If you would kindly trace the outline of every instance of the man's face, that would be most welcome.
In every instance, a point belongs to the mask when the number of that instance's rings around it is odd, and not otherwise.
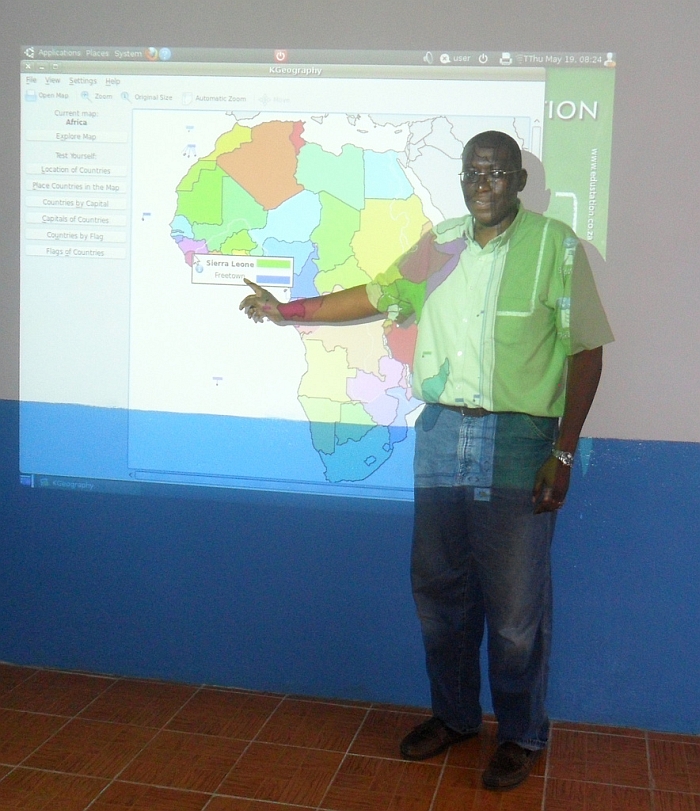
[[[476,172],[481,175],[473,181],[466,177],[462,180],[462,189],[466,206],[475,219],[477,225],[483,228],[497,228],[502,225],[501,231],[511,223],[517,212],[517,194],[524,188],[527,176],[524,170],[517,170],[507,149],[503,147],[482,147],[475,145],[465,154],[462,167],[463,173]],[[508,172],[502,178],[493,178],[487,174],[494,171]]]

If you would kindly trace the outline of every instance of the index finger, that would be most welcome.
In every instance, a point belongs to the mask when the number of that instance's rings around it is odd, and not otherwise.
[[[264,292],[263,288],[257,284],[244,277],[244,282],[253,290],[256,295],[259,295]]]

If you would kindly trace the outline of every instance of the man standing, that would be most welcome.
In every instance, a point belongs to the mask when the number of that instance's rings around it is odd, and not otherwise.
[[[602,345],[613,340],[585,255],[572,231],[561,223],[524,210],[517,199],[527,180],[518,144],[506,134],[491,131],[473,137],[464,148],[460,178],[469,215],[441,223],[419,240],[418,244],[370,284],[282,305],[258,285],[240,305],[250,318],[284,323],[348,321],[383,313],[397,322],[414,315],[417,323],[412,389],[426,404],[416,424],[414,533],[411,567],[412,585],[425,646],[433,716],[408,734],[399,747],[404,758],[419,760],[433,757],[455,743],[478,734],[481,723],[479,652],[486,623],[488,638],[489,678],[500,743],[481,780],[488,789],[509,789],[524,781],[547,742],[549,725],[545,705],[551,635],[551,590],[550,549],[557,510],[564,504],[578,438],[597,388],[602,366]]]

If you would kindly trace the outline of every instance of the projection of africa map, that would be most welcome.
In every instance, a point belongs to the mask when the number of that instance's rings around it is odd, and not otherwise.
[[[400,447],[412,443],[411,429],[423,403],[410,390],[415,327],[409,323],[398,326],[379,320],[355,325],[253,325],[237,309],[247,290],[242,277],[271,281],[271,291],[282,300],[310,297],[370,282],[437,222],[465,212],[458,181],[462,145],[471,133],[487,127],[527,129],[527,120],[458,116],[407,117],[333,114],[284,116],[257,113],[248,117],[207,116],[186,130],[183,123],[196,119],[181,114],[169,121],[144,116],[136,131],[149,175],[139,183],[137,208],[156,209],[149,200],[169,196],[173,202],[139,223],[135,251],[144,269],[132,279],[131,406],[147,411],[246,419],[251,426],[263,420],[306,427],[307,449],[302,448],[295,432],[295,447],[279,453],[266,448],[268,464],[256,467],[259,454],[235,459],[234,447],[215,472],[241,476],[250,468],[257,477],[296,476],[295,456],[315,454],[317,474],[299,474],[329,484],[359,484],[375,480],[411,491],[409,456],[402,452],[401,470],[380,475]],[[133,421],[133,457],[142,460],[153,443],[141,421]],[[175,254],[156,255],[149,247],[166,227]],[[177,162],[158,144],[175,143],[179,125],[181,147]],[[184,468],[186,463],[170,456],[157,462],[162,469]],[[186,454],[206,455],[190,442]],[[196,470],[206,469],[207,461],[198,458]],[[285,453],[289,458],[283,474],[279,473]],[[209,267],[229,270],[214,275]]]
[[[251,127],[237,125],[218,139],[214,152],[195,163],[178,187],[178,204],[171,232],[189,265],[196,254],[233,254],[293,257],[295,271],[293,297],[311,296],[368,282],[396,256],[376,249],[383,242],[408,248],[429,224],[419,201],[400,166],[396,152],[377,153],[346,143],[338,156],[325,151],[317,144],[305,143],[303,122],[269,122]],[[389,330],[381,356],[369,357],[362,347],[338,347],[334,338],[326,342],[323,329],[297,326],[304,347],[309,370],[300,381],[298,398],[309,421],[312,443],[323,460],[328,481],[365,479],[390,457],[394,443],[406,439],[406,415],[421,404],[410,393],[409,372],[413,338],[412,331]]]

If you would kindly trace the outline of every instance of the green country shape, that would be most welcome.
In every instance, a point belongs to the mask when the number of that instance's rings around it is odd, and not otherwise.
[[[389,307],[393,307],[393,312],[398,312],[400,322],[415,312],[416,320],[420,321],[425,300],[425,290],[427,285],[425,281],[417,284],[402,278],[397,278],[393,281],[387,282],[398,270],[394,264],[385,274],[381,274],[378,279],[382,285],[384,292],[377,305],[381,311],[388,311]]]
[[[308,190],[318,193],[325,191],[333,195],[350,206],[359,210],[363,209],[365,197],[364,176],[365,172],[363,150],[353,145],[345,145],[339,156],[325,151],[318,144],[305,144],[299,152],[296,176],[297,182]]]
[[[256,248],[257,244],[252,240],[248,231],[239,231],[227,239],[221,246],[221,252],[226,255],[244,253],[248,254]]]
[[[194,239],[205,240],[210,251],[219,251],[229,253],[242,250],[248,252],[258,246],[249,236],[241,237],[248,229],[265,227],[267,219],[267,213],[253,197],[235,181],[226,174],[222,181],[222,222],[215,224],[208,222],[193,222]]]
[[[181,191],[187,192],[192,191],[194,184],[199,180],[200,176],[203,171],[214,171],[217,167],[215,160],[202,159],[193,164],[176,188],[177,193]]]
[[[192,223],[203,223],[222,226],[223,222],[222,208],[223,202],[223,179],[228,176],[214,163],[214,169],[205,168],[200,174],[198,180],[193,183],[191,191],[178,191],[178,201],[176,215],[181,215],[185,217]],[[208,160],[206,164],[212,164]]]
[[[229,233],[235,233],[242,230],[258,229],[264,228],[267,223],[267,212],[245,189],[230,176],[226,175],[223,182],[222,194],[223,198],[223,220],[229,227]]]
[[[365,435],[375,427],[375,423],[369,424],[351,424],[341,423],[336,425],[336,434],[338,447],[349,441],[359,442]]]
[[[344,289],[347,289],[354,286],[365,285],[371,281],[369,275],[359,267],[356,257],[353,255],[344,263],[326,271],[319,271],[314,278],[314,283],[320,295],[333,291],[338,286]]]
[[[358,210],[353,208],[335,197],[325,192],[320,192],[319,196],[321,203],[321,218],[320,225],[311,233],[311,238],[318,246],[319,257],[317,263],[319,270],[326,271],[344,263],[352,256],[351,239],[360,228],[360,215]]]
[[[220,252],[223,244],[230,236],[225,226],[220,224],[200,223],[193,223],[192,228],[194,239],[198,241],[203,240],[205,241],[210,252]]]
[[[335,447],[335,424],[327,422],[316,422],[310,421],[309,424],[313,448],[318,452],[328,454],[332,454]]]

